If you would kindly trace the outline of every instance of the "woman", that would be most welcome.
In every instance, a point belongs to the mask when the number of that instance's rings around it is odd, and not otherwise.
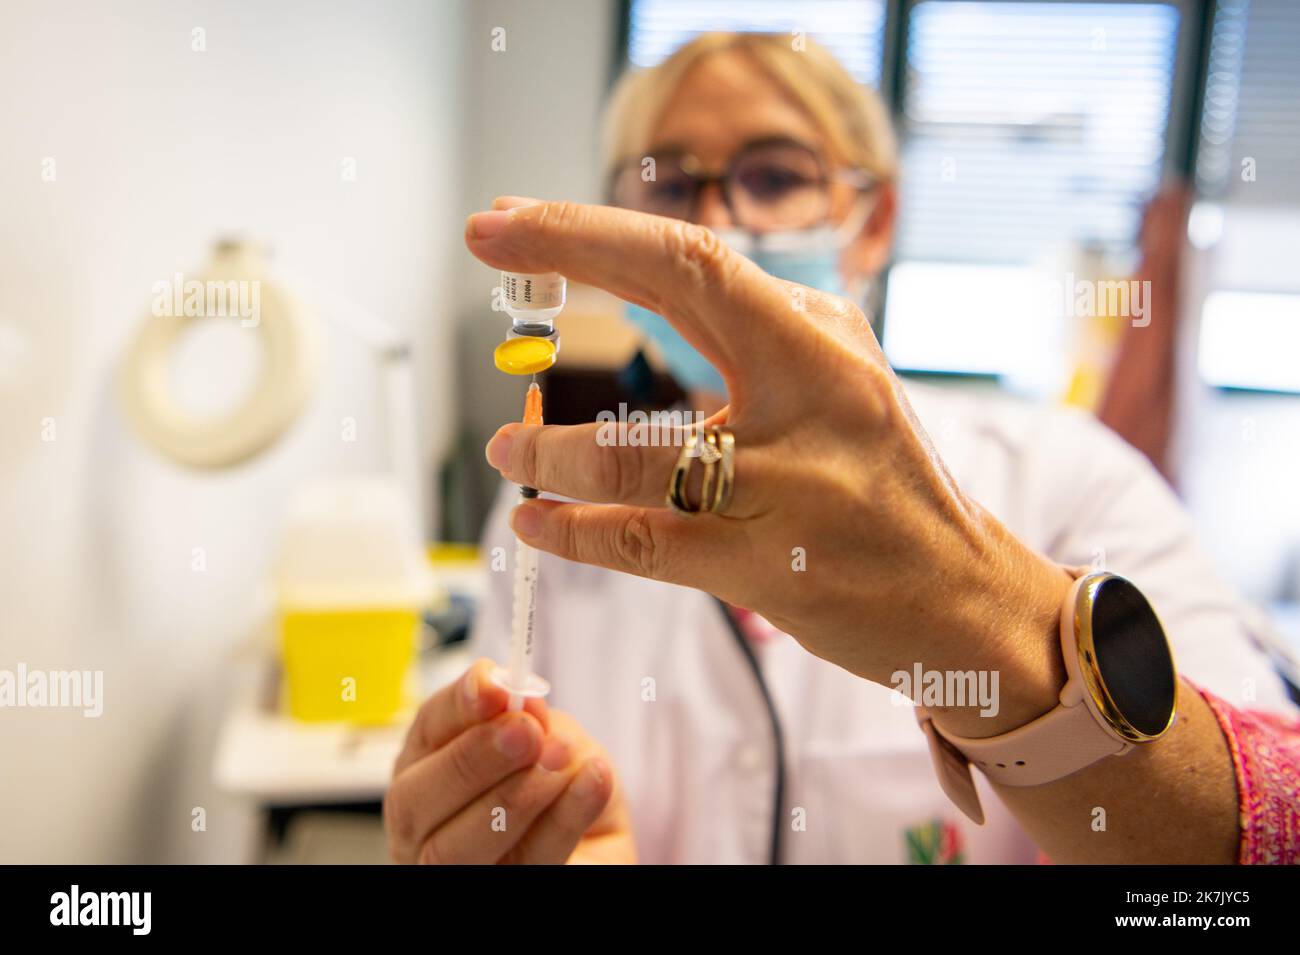
[[[1262,706],[1286,709],[1279,684],[1245,640],[1232,600],[1213,582],[1176,506],[1145,464],[1086,421],[909,388],[892,376],[861,313],[837,293],[860,289],[885,263],[893,229],[895,157],[882,109],[821,50],[793,51],[781,37],[706,36],[620,87],[610,121],[615,201],[675,219],[565,204],[539,204],[471,216],[466,244],[490,266],[526,271],[556,270],[636,303],[630,317],[654,339],[696,405],[734,433],[734,495],[724,513],[679,515],[662,506],[679,448],[603,446],[590,428],[502,429],[487,451],[506,479],[594,505],[540,501],[514,513],[513,530],[542,549],[583,563],[545,560],[538,611],[538,670],[553,682],[550,701],[510,715],[484,661],[425,705],[412,730],[385,807],[393,855],[403,861],[1031,861],[1040,850],[1058,861],[1225,861],[1260,858],[1287,809],[1249,789],[1255,810],[1238,820],[1237,797],[1262,770],[1250,743],[1265,731],[1213,695],[1182,682],[1174,727],[1153,743],[1036,786],[980,785],[985,826],[974,826],[936,779],[928,738],[1000,738],[1052,710],[1066,680],[1058,632],[1072,565],[1103,561],[1137,580],[1162,614],[1182,674],[1239,701],[1246,686]],[[990,705],[932,709],[926,734],[891,689],[911,669],[998,675]],[[480,646],[499,660],[508,629],[508,575],[498,575],[476,632]],[[763,235],[743,248],[766,272],[719,240],[738,228]],[[698,465],[684,503],[701,502]],[[488,530],[488,545],[506,542],[499,522]]]

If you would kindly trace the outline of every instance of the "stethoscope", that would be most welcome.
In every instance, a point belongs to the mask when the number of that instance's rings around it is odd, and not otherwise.
[[[784,806],[787,784],[787,771],[785,759],[784,732],[774,699],[749,640],[731,614],[726,603],[715,597],[716,602],[740,652],[752,674],[767,713],[772,734],[775,759],[768,865],[780,865],[782,859],[785,828],[785,815]]]

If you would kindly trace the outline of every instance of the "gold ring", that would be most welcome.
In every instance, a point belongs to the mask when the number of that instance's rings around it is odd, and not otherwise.
[[[699,445],[699,458],[704,467],[703,481],[701,486],[699,511],[711,511],[715,491],[714,487],[717,470],[717,465],[721,458],[721,453],[718,448],[715,436],[711,429],[706,428],[702,432],[703,443]]]
[[[703,499],[699,506],[692,506],[687,498],[686,488],[692,461],[699,456],[700,433],[695,430],[688,430],[685,434],[683,445],[671,476],[666,502],[675,510],[684,514],[698,513],[703,508]],[[710,467],[706,465],[706,481]]]
[[[734,486],[734,435],[728,429],[715,426],[696,431],[692,430],[686,433],[682,449],[670,478],[667,502],[678,513],[693,514],[704,512],[724,513],[731,503]],[[693,506],[688,498],[687,487],[692,461],[698,457],[704,468],[699,503]]]
[[[717,485],[711,500],[705,508],[715,514],[724,514],[732,502],[735,476],[734,465],[735,437],[728,428],[714,426],[706,429],[706,440],[719,454],[719,463]]]

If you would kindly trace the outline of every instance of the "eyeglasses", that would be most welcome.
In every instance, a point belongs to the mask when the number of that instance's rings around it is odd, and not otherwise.
[[[683,150],[666,150],[618,164],[611,176],[608,194],[613,204],[629,209],[686,220],[696,220],[700,196],[705,187],[716,182],[735,226],[753,232],[808,228],[825,222],[831,210],[834,187],[838,184],[862,192],[874,187],[875,181],[860,169],[829,170],[819,153],[798,141],[781,138],[752,141],[739,149],[719,175],[708,175],[697,158]]]

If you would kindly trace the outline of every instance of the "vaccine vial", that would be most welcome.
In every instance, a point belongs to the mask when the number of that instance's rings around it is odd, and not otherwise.
[[[536,374],[554,365],[560,348],[560,339],[555,327],[555,320],[564,307],[566,295],[566,279],[555,272],[537,274],[504,272],[500,275],[504,310],[511,316],[512,324],[506,339],[494,350],[494,360],[498,369],[512,375]]]
[[[563,276],[555,272],[535,274],[507,272],[502,271],[501,278],[504,308],[511,318],[513,334],[534,337],[552,338],[555,334],[555,319],[563,309],[566,297],[566,282]]]

